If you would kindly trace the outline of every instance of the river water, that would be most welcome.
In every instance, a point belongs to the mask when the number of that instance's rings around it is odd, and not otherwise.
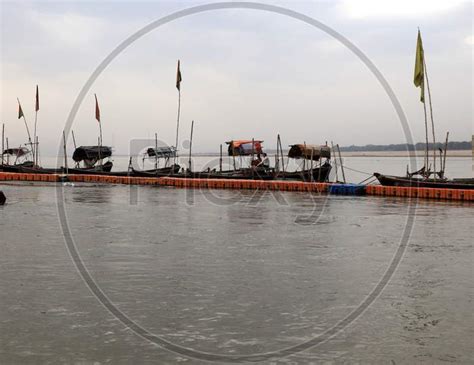
[[[413,204],[400,198],[323,196],[288,192],[283,193],[217,190],[190,190],[158,187],[82,184],[67,186],[52,184],[2,183],[0,187],[8,197],[7,205],[0,207],[0,364],[72,363],[89,364],[208,363],[217,354],[220,363],[247,355],[266,354],[312,341],[358,308],[381,280],[397,252],[404,254],[398,266],[377,298],[334,336],[301,351],[294,350],[284,356],[264,356],[244,359],[266,363],[373,363],[380,364],[445,363],[470,364],[474,358],[473,204],[421,200]],[[351,166],[360,171],[375,170],[391,173],[405,171],[406,162],[387,157],[376,163],[365,158],[353,158]],[[461,158],[448,161],[453,176],[471,176],[471,159]],[[85,282],[75,266],[83,264],[92,282]],[[406,250],[400,249],[403,231],[410,233]],[[75,246],[65,243],[66,222]],[[137,335],[133,330],[157,336],[150,341]],[[365,176],[350,175],[354,182]],[[137,327],[127,328],[128,321],[133,321]],[[164,341],[174,348],[163,349]],[[101,291],[93,293],[88,286]]]

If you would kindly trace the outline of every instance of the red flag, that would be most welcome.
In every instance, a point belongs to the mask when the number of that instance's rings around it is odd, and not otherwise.
[[[96,119],[100,124],[100,111],[97,98],[97,97],[95,93],[95,100],[96,104],[95,109],[95,115]]]
[[[182,80],[182,78],[180,68],[180,62],[178,59],[177,68],[176,85],[176,87],[179,91],[180,89],[180,84]]]
[[[39,89],[37,84],[36,89],[36,99],[35,110],[36,112],[39,111]]]
[[[18,102],[18,119],[22,118],[23,116],[24,118],[24,115],[19,99]]]

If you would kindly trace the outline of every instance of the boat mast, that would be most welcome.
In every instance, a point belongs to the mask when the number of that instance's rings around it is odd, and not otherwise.
[[[4,140],[5,136],[4,138],[5,130],[5,125],[3,122],[2,127],[2,146],[1,155],[2,161],[2,165],[4,165]]]
[[[75,151],[77,148],[75,137],[73,129],[71,132],[72,136],[72,137],[74,148]],[[79,166],[79,162],[76,162],[76,168],[80,167]]]
[[[192,121],[191,127],[190,138],[189,155],[189,172],[191,172],[192,166],[192,147],[193,135],[193,131],[194,121]]]
[[[9,147],[9,141],[7,136],[6,138],[6,148],[8,151]],[[10,158],[8,153],[7,155],[7,164],[8,166],[10,162]]]
[[[155,171],[157,174],[158,170],[157,172],[158,164],[158,155],[157,157],[158,151],[158,146],[157,137],[157,133],[155,133]]]
[[[430,90],[429,81],[426,65],[425,59],[423,56],[424,70],[424,74],[426,79],[426,83],[428,92],[428,96],[430,112],[431,125],[432,129],[433,147],[433,161],[434,175],[434,179],[436,179],[436,172],[437,174],[436,165],[436,145],[435,130],[432,105],[431,94]]]
[[[65,132],[63,129],[63,142],[64,160],[64,170],[67,176],[68,172],[67,156],[66,139]]]
[[[346,183],[346,181],[344,169],[342,158],[339,146],[339,144],[336,144],[336,146],[339,157],[340,164],[343,178],[344,183]]]
[[[176,87],[178,91],[178,101],[177,116],[176,137],[175,144],[176,152],[175,150],[174,164],[176,164],[176,161],[178,157],[178,152],[179,132],[180,112],[181,97],[180,88],[180,84],[182,80],[182,77],[180,69],[180,60],[178,60],[177,66],[176,83]]]
[[[39,108],[39,89],[37,84],[36,86],[36,93],[35,112],[34,132],[34,140],[35,144],[34,153],[34,163],[37,167],[38,163],[38,151],[37,128],[37,120]]]
[[[282,168],[283,172],[285,172],[285,168],[283,152],[281,141],[280,135],[278,133],[278,143],[280,147],[281,159]]]
[[[220,144],[220,151],[219,166],[219,171],[222,172],[222,164],[223,160],[222,151],[222,144]]]
[[[336,152],[334,146],[333,141],[331,141],[331,152],[335,153],[334,154],[334,158],[335,170],[336,168],[335,174],[336,182],[338,182],[338,165],[337,161]]]
[[[420,87],[420,100],[423,104],[424,115],[425,129],[425,146],[424,165],[424,169],[423,174],[425,178],[429,178],[430,174],[429,169],[429,147],[428,126],[427,113],[425,101],[424,84],[425,86],[425,71],[424,52],[421,35],[420,29],[418,28],[415,63],[414,74],[414,84],[416,87]]]
[[[100,164],[101,168],[103,164],[101,157],[102,137],[102,130],[101,123],[100,110],[97,97],[95,93],[95,99],[96,105],[95,112],[96,120],[97,120],[99,124],[99,128],[98,153]]]
[[[442,164],[442,168],[440,176],[440,178],[444,178],[445,168],[446,164],[446,160],[448,145],[449,132],[447,132],[446,137],[445,145],[444,150],[444,154],[443,159],[441,163]]]

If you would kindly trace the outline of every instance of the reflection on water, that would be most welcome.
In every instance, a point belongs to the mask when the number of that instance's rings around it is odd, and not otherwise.
[[[104,188],[104,186],[99,185],[97,186],[85,186],[63,187],[65,196],[70,196],[72,201],[78,203],[103,204],[110,203],[111,199],[112,199],[113,189],[109,188]]]
[[[304,342],[325,331],[358,306],[384,273],[398,246],[409,212],[406,200],[396,198],[329,196],[287,192],[278,197],[263,191],[205,191],[150,187],[138,187],[136,204],[130,205],[130,186],[85,186],[64,187],[68,221],[78,249],[87,268],[103,291],[118,308],[141,326],[171,342],[201,351],[231,355],[272,351]],[[1,247],[0,276],[2,310],[0,314],[2,351],[0,363],[55,362],[170,363],[182,361],[182,357],[150,344],[128,331],[103,308],[87,289],[71,263],[58,224],[55,187],[1,186],[8,197],[17,203],[0,210]],[[468,363],[472,353],[472,309],[469,300],[472,290],[472,205],[419,200],[415,213],[414,227],[406,255],[391,281],[378,300],[349,328],[323,345],[279,362],[316,363],[322,361],[372,363],[414,363],[424,359],[431,364],[446,361]]]

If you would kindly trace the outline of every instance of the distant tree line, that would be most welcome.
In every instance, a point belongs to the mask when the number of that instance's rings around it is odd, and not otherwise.
[[[411,144],[399,144],[379,145],[375,145],[371,144],[363,146],[357,146],[353,145],[344,147],[340,147],[340,151],[351,152],[355,152],[362,151],[360,152],[381,151],[404,151],[408,150],[413,151],[421,151],[425,150],[426,143],[416,143],[415,145]],[[465,141],[463,142],[458,142],[454,141],[452,142],[448,142],[448,150],[472,150],[472,142]],[[436,143],[436,148],[444,149],[444,143]],[[431,150],[433,149],[433,143],[429,143],[428,145]]]

